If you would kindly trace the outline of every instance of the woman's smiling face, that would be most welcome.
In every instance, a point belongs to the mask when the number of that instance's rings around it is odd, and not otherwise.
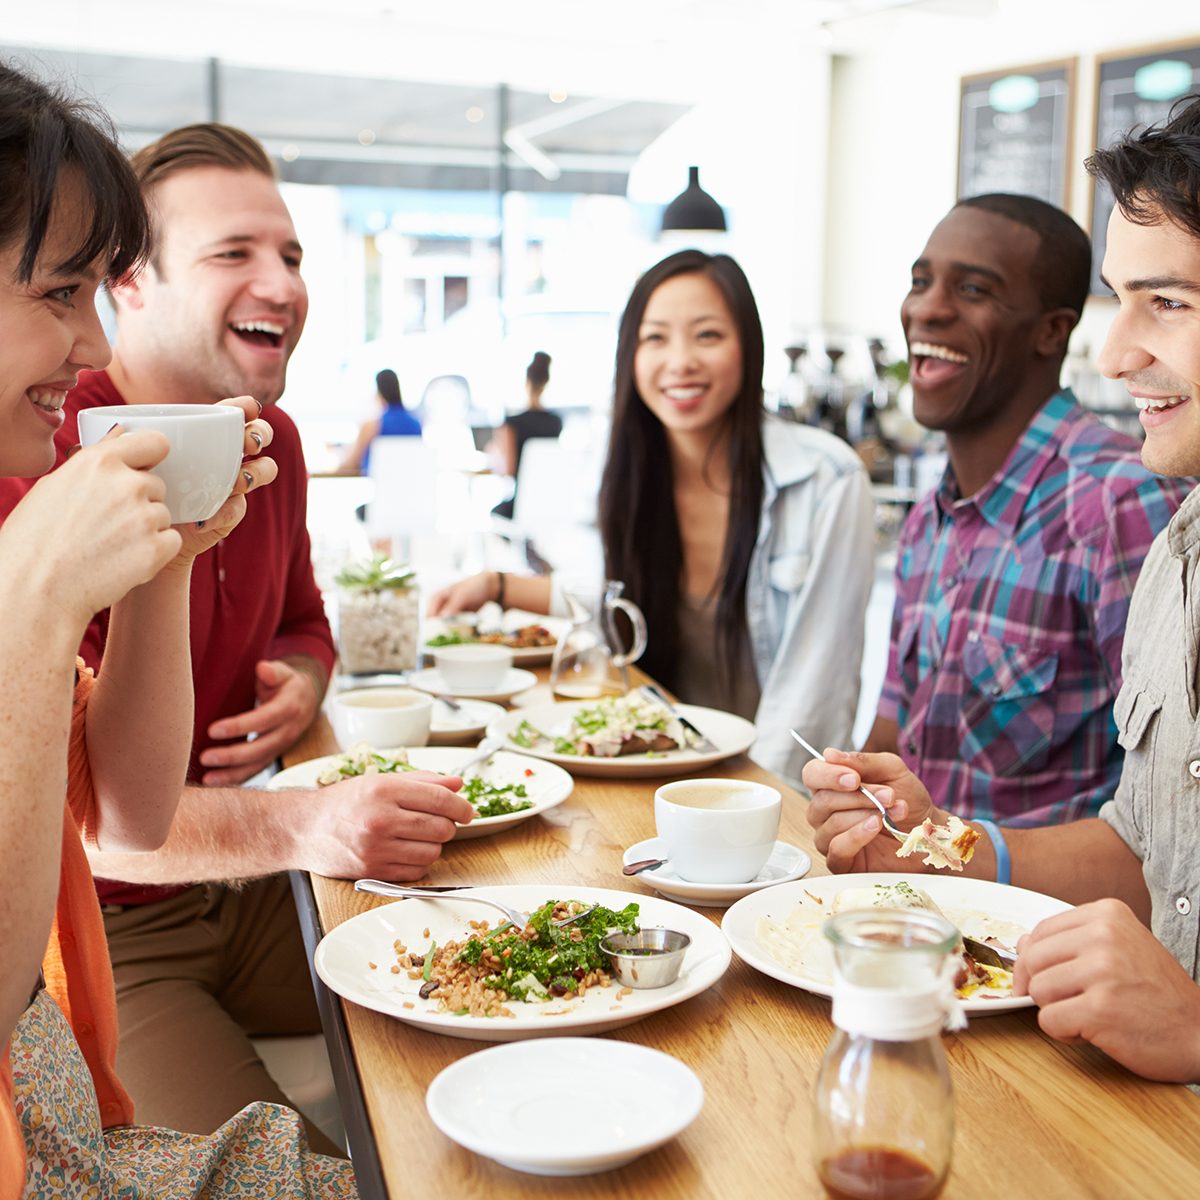
[[[44,474],[54,465],[54,435],[63,422],[62,406],[81,369],[101,369],[112,357],[94,305],[107,265],[96,261],[83,271],[64,273],[62,267],[80,245],[89,215],[81,184],[66,174],[57,194],[48,229],[29,281],[17,278],[25,232],[0,249],[0,475],[26,477]]]
[[[635,384],[643,401],[670,433],[691,434],[712,431],[734,403],[742,387],[743,359],[741,342],[734,317],[719,286],[704,273],[690,272],[667,279],[651,293],[640,323],[634,363]]]

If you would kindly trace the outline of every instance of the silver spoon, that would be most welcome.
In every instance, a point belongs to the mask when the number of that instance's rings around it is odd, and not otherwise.
[[[858,791],[868,799],[878,810],[881,815],[884,828],[898,840],[902,842],[907,841],[908,835],[893,824],[882,802],[870,791],[865,787],[860,785]],[[823,755],[811,745],[793,729],[789,733],[808,753],[818,760],[824,762],[828,761]]]
[[[622,870],[623,875],[628,876],[633,876],[648,871],[654,870],[670,861],[662,857],[662,859],[655,859],[641,860],[624,866]]]

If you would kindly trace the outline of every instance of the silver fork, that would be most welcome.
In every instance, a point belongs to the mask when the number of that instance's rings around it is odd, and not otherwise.
[[[455,773],[461,777],[465,777],[468,769],[484,763],[503,747],[502,741],[498,738],[485,738],[477,747],[473,755],[457,767]]]
[[[372,879],[363,879],[355,882],[355,890],[399,899],[429,897],[429,889],[411,888]],[[509,923],[523,929],[529,924],[529,914],[494,900],[478,896],[455,896],[446,898],[486,905],[501,912]],[[592,904],[570,917],[551,923],[556,927],[563,927],[579,920],[597,908],[599,904]]]
[[[860,785],[859,792],[872,802],[881,815],[884,828],[898,840],[902,842],[906,842],[909,835],[893,824],[882,802],[870,791],[865,787]],[[789,733],[808,753],[818,760],[824,762],[828,761],[823,755],[811,745],[793,728]]]

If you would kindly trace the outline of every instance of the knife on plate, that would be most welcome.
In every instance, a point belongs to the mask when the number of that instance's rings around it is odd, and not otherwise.
[[[667,709],[671,714],[696,740],[691,748],[702,753],[719,753],[719,748],[693,724],[679,712],[675,705],[670,701],[662,691],[652,684],[646,684],[641,686],[641,692]]]

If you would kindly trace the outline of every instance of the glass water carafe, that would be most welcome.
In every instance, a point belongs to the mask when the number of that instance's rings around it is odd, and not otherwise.
[[[570,624],[560,637],[552,659],[550,681],[554,695],[566,699],[594,699],[610,695],[622,695],[629,690],[628,665],[638,659],[646,649],[647,637],[644,615],[634,603],[621,597],[624,583],[609,580],[602,591],[573,588],[564,589],[570,612]],[[627,651],[622,651],[615,615],[619,611],[626,615],[633,626],[633,646]]]
[[[939,914],[910,910],[867,909],[842,912],[826,922],[824,932],[833,944],[835,960],[833,1019],[836,1029],[819,1072],[815,1109],[815,1152],[817,1171],[829,1195],[844,1200],[928,1200],[940,1193],[950,1166],[954,1126],[952,1087],[940,1036],[943,1026],[964,1023],[954,998],[952,953],[959,940],[957,930]]]

